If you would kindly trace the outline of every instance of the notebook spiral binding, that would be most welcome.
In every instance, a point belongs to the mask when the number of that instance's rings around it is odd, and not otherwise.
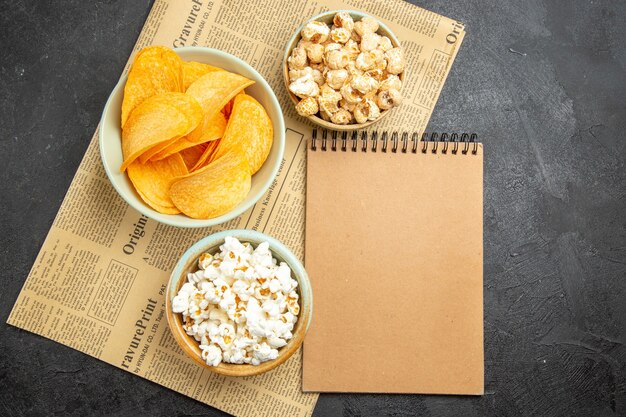
[[[390,133],[386,131],[381,132],[375,131],[369,132],[363,131],[359,133],[355,131],[350,133],[346,132],[329,131],[321,129],[321,137],[319,149],[323,151],[337,151],[339,141],[339,148],[342,152],[351,151],[356,153],[359,149],[363,152],[376,152],[380,149],[384,154],[389,150],[394,153],[400,152],[405,153],[428,153],[429,149],[431,153],[456,154],[460,151],[463,155],[469,153],[476,155],[478,151],[477,133],[441,133],[423,133],[420,140],[418,132],[412,132],[410,140],[408,132],[400,132],[395,131]],[[318,151],[318,129],[314,129],[312,134],[311,151]],[[328,145],[330,132],[330,148]]]

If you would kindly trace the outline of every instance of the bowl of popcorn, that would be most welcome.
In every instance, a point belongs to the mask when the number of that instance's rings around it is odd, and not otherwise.
[[[229,376],[249,376],[264,373],[282,364],[298,350],[308,329],[312,313],[312,292],[306,271],[295,255],[281,243],[267,235],[252,230],[230,230],[211,235],[197,242],[183,254],[172,272],[166,293],[166,316],[173,335],[182,350],[196,362],[216,373]]]
[[[405,59],[403,50],[398,39],[385,24],[371,16],[354,10],[336,10],[322,13],[311,18],[298,29],[289,42],[285,52],[283,67],[285,84],[298,114],[325,128],[336,130],[354,130],[364,128],[380,120],[402,103],[401,89],[404,79]]]

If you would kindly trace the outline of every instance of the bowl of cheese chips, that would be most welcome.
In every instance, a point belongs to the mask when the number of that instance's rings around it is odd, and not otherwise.
[[[148,217],[169,225],[181,227],[205,227],[220,224],[237,217],[257,202],[270,186],[277,174],[284,153],[285,131],[281,108],[270,86],[256,70],[235,56],[215,49],[200,47],[171,48],[150,45],[136,54],[127,76],[122,77],[106,103],[99,129],[100,153],[106,173],[116,191],[132,207]]]

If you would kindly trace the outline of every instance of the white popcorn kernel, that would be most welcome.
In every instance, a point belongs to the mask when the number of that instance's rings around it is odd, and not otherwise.
[[[294,81],[289,85],[289,89],[292,93],[301,98],[308,97],[316,97],[319,93],[319,88],[318,84],[314,81],[311,75],[306,75],[306,76],[299,78]]]
[[[307,57],[306,50],[302,47],[297,47],[292,50],[292,54],[288,59],[288,65],[289,69],[302,69],[307,66]]]
[[[379,34],[367,32],[362,35],[361,40],[360,48],[362,52],[366,52],[372,50],[377,49],[381,38]]]
[[[240,280],[235,281],[231,287],[231,290],[237,295],[245,294],[250,285],[246,282],[245,281],[240,279]]]
[[[360,103],[355,107],[354,114],[355,119],[359,124],[364,123],[368,121],[376,120],[380,115],[380,110],[374,101],[370,99],[367,99]]]
[[[213,257],[212,255],[207,253],[203,253],[199,258],[198,262],[198,266],[201,270],[205,270],[213,261]]]
[[[277,349],[271,348],[266,342],[262,342],[264,343],[253,345],[253,361],[256,359],[259,363],[278,358],[278,353]]]
[[[395,106],[399,106],[402,102],[402,97],[399,91],[394,89],[390,89],[388,90],[384,90],[379,93],[377,97],[377,104],[381,110],[386,110],[391,108]]]
[[[336,42],[341,44],[345,44],[350,38],[351,32],[348,30],[344,28],[336,28],[332,30],[331,29],[330,35],[331,41]]]
[[[271,293],[275,293],[279,291],[281,288],[281,284],[279,280],[275,278],[270,280],[269,287]]]
[[[378,48],[384,52],[388,51],[394,47],[390,39],[386,36],[381,36],[379,41]]]
[[[221,276],[221,271],[220,273],[219,266],[221,265],[221,261],[216,267],[215,262],[214,262],[206,268],[203,272],[203,277],[211,281]]]
[[[222,351],[219,347],[215,345],[211,345],[205,346],[201,345],[202,353],[202,357],[205,362],[210,366],[214,367],[219,365],[222,361]]]
[[[237,239],[229,236],[227,236],[223,245],[223,247],[222,252],[226,251],[231,252],[236,256],[241,254],[245,252],[245,248],[241,242]]]
[[[333,70],[345,68],[350,60],[347,52],[342,49],[332,50],[325,54],[325,61],[329,69],[335,69]]]
[[[349,75],[347,69],[339,69],[337,70],[330,70],[326,72],[325,79],[327,85],[336,90],[340,89],[344,84],[347,80]]]
[[[189,282],[185,283],[184,283],[179,291],[179,295],[181,293],[187,293],[190,297],[196,293],[197,289],[193,283]]]
[[[229,318],[226,312],[222,310],[218,309],[211,309],[209,313],[209,319],[214,321],[218,321],[220,323],[228,323],[229,319]]]
[[[269,299],[265,301],[264,300],[262,307],[262,309],[266,314],[268,318],[273,319],[278,318],[280,314],[280,308],[279,303],[274,300]]]
[[[319,110],[318,101],[313,97],[306,97],[300,101],[296,106],[296,110],[299,115],[306,117],[311,116],[316,114]]]
[[[209,318],[209,311],[204,309],[201,309],[199,305],[192,303],[189,308],[189,317],[197,321],[205,320],[205,319]]]
[[[276,349],[280,348],[286,345],[287,343],[284,339],[277,337],[272,337],[267,339],[267,342],[270,347]]]
[[[314,43],[321,43],[325,42],[328,38],[330,31],[329,27],[325,23],[316,21],[312,21],[307,23],[304,27],[301,32],[302,39],[306,41],[310,41]]]
[[[346,109],[340,108],[331,116],[331,121],[336,124],[342,125],[346,125],[349,124],[352,120],[352,114],[348,111]]]
[[[405,60],[402,48],[397,47],[389,50],[385,52],[385,57],[387,61],[387,71],[391,74],[398,74],[404,71],[405,64]]]
[[[218,302],[220,309],[221,309],[225,311],[229,310],[230,306],[236,306],[235,295],[230,288],[228,290],[224,292],[222,299]]]
[[[344,28],[350,32],[354,29],[354,20],[348,12],[340,12],[334,15],[333,22],[334,26],[338,28]]]
[[[322,44],[316,43],[312,43],[305,48],[308,58],[311,63],[318,63],[322,62],[323,57],[325,48]]]
[[[189,295],[186,293],[179,293],[179,294],[175,296],[172,300],[172,311],[175,313],[182,313],[188,311],[189,307]]]

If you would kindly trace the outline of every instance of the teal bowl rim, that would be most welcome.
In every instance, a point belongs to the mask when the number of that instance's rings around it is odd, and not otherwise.
[[[265,241],[269,243],[269,248],[273,255],[276,255],[289,265],[295,278],[298,282],[301,306],[303,310],[305,302],[310,308],[309,320],[306,324],[306,331],[310,326],[313,314],[313,295],[310,281],[307,273],[303,265],[300,261],[286,246],[276,239],[263,233],[257,231],[244,229],[235,229],[218,232],[205,237],[196,242],[182,254],[173,269],[168,282],[168,294],[171,302],[176,295],[176,288],[181,279],[187,279],[181,275],[184,268],[190,258],[196,258],[208,248],[218,246],[224,243],[225,237],[230,236],[235,237],[243,242],[250,241],[256,245]]]
[[[277,125],[278,136],[280,140],[273,142],[272,146],[278,146],[278,155],[268,178],[261,186],[255,194],[247,196],[248,202],[237,206],[232,210],[220,216],[210,219],[195,219],[188,216],[181,220],[174,215],[159,213],[151,209],[137,196],[137,202],[126,198],[120,187],[114,179],[112,169],[108,164],[104,154],[103,137],[103,122],[107,116],[113,98],[125,84],[127,80],[127,74],[122,75],[110,94],[104,106],[98,129],[98,141],[100,157],[108,179],[120,197],[133,208],[149,218],[166,225],[185,228],[197,228],[215,226],[229,221],[239,216],[255,204],[267,191],[277,176],[284,154],[286,138],[284,117],[282,108],[273,90],[262,75],[248,63],[233,55],[218,49],[198,46],[188,46],[172,49],[177,53],[191,51],[203,51],[233,61],[237,64],[242,66],[259,78],[255,80],[267,91],[273,106],[277,107],[279,116],[276,121],[272,119]]]

